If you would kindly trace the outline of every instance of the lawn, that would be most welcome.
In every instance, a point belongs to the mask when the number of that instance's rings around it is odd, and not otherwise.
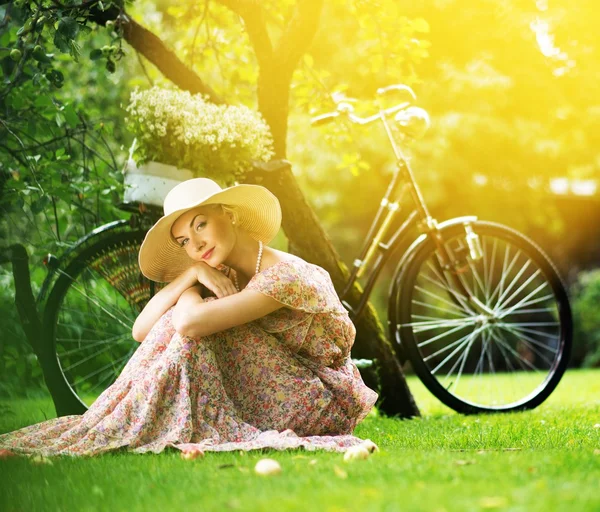
[[[381,450],[365,461],[345,463],[341,454],[299,451],[207,454],[204,459],[184,461],[175,450],[158,454],[110,454],[88,459],[54,458],[52,464],[35,464],[25,458],[0,460],[0,511],[78,510],[321,510],[325,511],[364,510],[424,510],[433,512],[484,510],[540,511],[600,511],[600,371],[569,370],[551,397],[537,409],[521,413],[469,416],[459,415],[442,405],[414,378],[409,378],[409,385],[423,414],[421,418],[405,421],[370,415],[356,430],[356,435],[374,440]],[[11,409],[0,417],[0,432],[5,432],[55,416],[50,399],[0,401],[0,405]],[[279,460],[283,470],[279,476],[264,477],[253,473],[254,464],[264,456]]]

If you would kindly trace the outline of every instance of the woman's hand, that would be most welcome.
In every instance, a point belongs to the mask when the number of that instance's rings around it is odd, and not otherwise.
[[[197,281],[202,284],[211,291],[219,298],[237,293],[237,290],[231,280],[220,271],[203,262],[198,262],[191,267],[195,273]]]

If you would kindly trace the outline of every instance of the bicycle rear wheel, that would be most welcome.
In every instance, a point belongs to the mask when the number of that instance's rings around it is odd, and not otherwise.
[[[49,296],[45,310],[44,323],[48,339],[52,345],[50,353],[55,355],[56,372],[63,378],[73,396],[73,414],[80,413],[92,404],[101,393],[114,382],[139,345],[132,337],[133,323],[151,296],[151,282],[141,274],[138,264],[138,250],[145,235],[145,231],[128,231],[109,234],[83,250],[75,256],[64,270],[58,268],[59,276]]]
[[[479,236],[483,256],[475,261],[470,255],[463,225],[453,225],[442,230],[442,237],[453,262],[454,271],[443,267],[433,240],[429,239],[419,246],[407,262],[401,278],[397,314],[399,336],[415,371],[430,391],[445,404],[461,413],[502,412],[531,409],[543,402],[557,386],[567,366],[572,340],[572,319],[567,293],[555,268],[544,252],[525,236],[500,224],[478,221],[472,223],[472,229]],[[458,292],[458,287],[451,281],[451,272],[455,273],[470,294],[475,296],[485,307],[478,307]]]

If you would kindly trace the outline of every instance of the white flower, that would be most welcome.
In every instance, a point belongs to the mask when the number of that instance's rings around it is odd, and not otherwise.
[[[129,104],[126,109],[128,115],[126,119],[127,126],[140,141],[136,154],[143,160],[155,160],[203,173],[210,172],[214,178],[232,181],[232,174],[242,173],[249,168],[252,160],[269,160],[273,155],[272,147],[273,141],[267,125],[259,114],[245,107],[212,104],[200,95],[192,95],[188,92],[156,86],[144,91],[134,90],[131,94]]]

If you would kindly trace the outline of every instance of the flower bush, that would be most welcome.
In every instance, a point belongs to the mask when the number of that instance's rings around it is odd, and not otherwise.
[[[126,117],[127,128],[135,135],[137,142],[134,156],[138,164],[148,161],[155,161],[194,171],[198,175],[212,178],[228,184],[243,177],[250,167],[252,161],[268,161],[273,155],[272,146],[273,142],[268,126],[259,114],[243,106],[214,105],[200,95],[193,95],[188,92],[155,86],[147,90],[140,91],[136,88],[131,94]]]

